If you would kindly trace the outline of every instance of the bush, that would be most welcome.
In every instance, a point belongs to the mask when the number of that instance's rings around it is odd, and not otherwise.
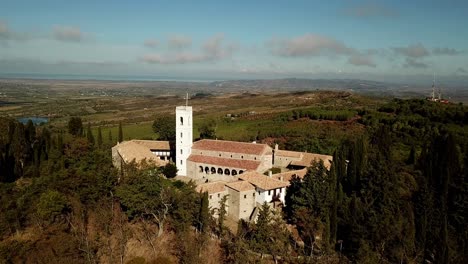
[[[53,222],[61,215],[67,212],[69,208],[68,202],[65,196],[57,191],[53,190],[49,190],[41,194],[37,207],[37,213],[42,219],[47,220]]]

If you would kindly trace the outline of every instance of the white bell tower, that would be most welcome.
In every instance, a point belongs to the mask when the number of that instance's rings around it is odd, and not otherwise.
[[[176,106],[176,154],[175,152],[176,159],[176,164],[178,171],[178,175],[183,176],[187,176],[187,160],[191,152],[191,150],[193,139],[192,135],[193,131],[192,106],[188,106],[188,94],[187,94],[185,106]]]

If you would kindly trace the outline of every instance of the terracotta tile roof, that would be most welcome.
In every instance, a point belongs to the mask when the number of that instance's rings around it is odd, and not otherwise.
[[[199,192],[207,192],[210,194],[222,192],[226,191],[225,188],[226,182],[220,181],[215,181],[217,182],[213,182],[201,184],[196,187],[196,191]]]
[[[170,150],[170,148],[169,141],[163,141],[145,140],[131,140],[131,141],[144,146],[150,149],[151,150]]]
[[[288,157],[300,159],[302,155],[302,152],[291,151],[283,150],[276,150],[275,153],[276,156]]]
[[[261,174],[254,171],[251,171],[238,175],[238,178],[242,180],[247,181],[254,185],[258,188],[265,190],[270,190],[285,187],[289,185],[289,182],[283,182],[269,177]]]
[[[333,157],[329,155],[316,154],[310,153],[303,153],[303,158],[299,161],[293,161],[289,164],[296,166],[303,166],[307,167],[311,165],[313,161],[320,162],[318,161],[323,161],[326,168],[330,170],[331,164],[332,159],[333,161]]]
[[[255,190],[255,186],[250,183],[246,181],[235,181],[237,182],[232,182],[226,183],[226,187],[227,186],[237,191],[241,192],[246,191]]]
[[[268,151],[271,151],[271,149],[268,145],[255,143],[239,142],[232,141],[216,140],[205,139],[193,143],[192,149],[203,150],[217,151],[224,152],[241,153],[246,154],[261,155]]]
[[[216,166],[235,168],[247,170],[256,170],[259,166],[261,161],[245,160],[234,159],[215,157],[210,156],[196,155],[193,154],[189,156],[188,161],[194,162],[197,163],[201,163],[211,165],[218,165]]]
[[[132,141],[127,141],[120,143],[113,147],[117,150],[119,154],[122,158],[125,163],[131,163],[134,159],[136,163],[139,163],[146,159],[147,163],[152,163],[159,166],[164,166],[168,162],[160,159],[151,152],[149,148],[139,144]]]
[[[294,170],[276,174],[273,174],[272,177],[273,178],[280,181],[289,182],[292,178],[295,175],[302,179],[306,175],[307,171],[307,168],[303,168],[305,169],[298,170]]]

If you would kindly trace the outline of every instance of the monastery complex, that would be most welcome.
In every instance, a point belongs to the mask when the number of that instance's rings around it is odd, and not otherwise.
[[[266,144],[206,139],[193,142],[193,122],[191,106],[177,106],[176,111],[176,135],[175,150],[171,150],[169,142],[165,141],[137,140],[126,141],[118,144],[112,148],[113,164],[118,168],[133,161],[138,163],[144,160],[157,166],[164,166],[173,159],[177,167],[179,178],[193,179],[197,184],[197,192],[207,192],[209,196],[209,204],[212,209],[219,209],[221,198],[227,195],[227,217],[233,220],[243,219],[249,221],[255,221],[260,206],[266,201],[274,207],[284,205],[286,189],[293,175],[301,178],[305,176],[308,167],[314,162],[322,161],[328,170],[331,166],[332,156],[327,155],[281,150],[275,144],[273,148]],[[279,173],[272,174],[272,168],[276,168]]]

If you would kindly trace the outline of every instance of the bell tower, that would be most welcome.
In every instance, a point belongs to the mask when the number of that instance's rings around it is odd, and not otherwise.
[[[187,160],[190,155],[193,139],[192,133],[193,133],[192,107],[193,106],[188,106],[188,94],[187,94],[185,106],[176,106],[176,154],[175,152],[176,159],[176,164],[178,171],[178,175],[183,176],[187,176]]]

